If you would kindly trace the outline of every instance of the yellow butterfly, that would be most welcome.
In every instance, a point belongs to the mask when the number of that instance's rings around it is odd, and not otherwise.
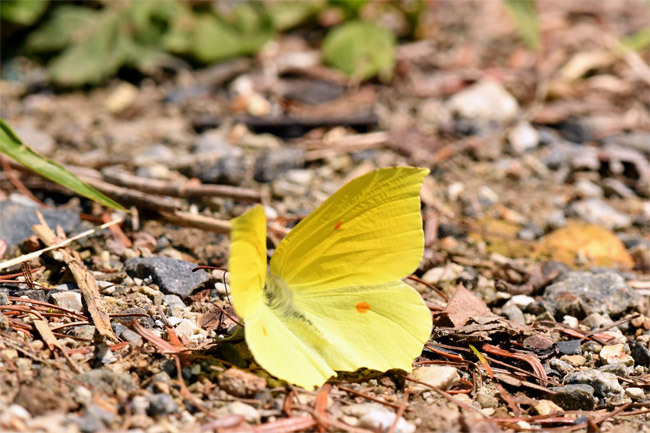
[[[338,371],[355,371],[362,367],[382,371],[397,368],[410,372],[413,359],[419,355],[431,332],[432,322],[430,312],[418,292],[400,280],[415,270],[421,260],[424,242],[420,209],[419,191],[428,169],[398,167],[376,170],[350,181],[295,227],[280,243],[273,255],[267,271],[266,250],[266,221],[263,207],[258,205],[232,221],[231,244],[229,264],[232,302],[236,312],[245,322],[245,339],[257,363],[274,376],[307,389],[320,386]]]

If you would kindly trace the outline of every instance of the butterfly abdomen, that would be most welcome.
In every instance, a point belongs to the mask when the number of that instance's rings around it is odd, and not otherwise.
[[[264,289],[264,300],[266,304],[294,334],[320,348],[330,344],[319,328],[302,312],[296,306],[293,299],[293,294],[282,279],[268,272]]]

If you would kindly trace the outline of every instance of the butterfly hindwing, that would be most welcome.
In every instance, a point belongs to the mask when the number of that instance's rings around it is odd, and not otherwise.
[[[318,352],[331,368],[338,371],[354,371],[362,367],[383,371],[395,368],[410,371],[413,359],[420,355],[423,345],[429,338],[432,324],[431,314],[417,291],[410,286],[400,281],[369,286],[348,287],[295,296],[295,305],[317,328],[325,330],[330,347],[324,347]]]

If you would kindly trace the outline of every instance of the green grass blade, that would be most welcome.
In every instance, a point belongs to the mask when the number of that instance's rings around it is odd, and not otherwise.
[[[21,164],[42,176],[77,193],[101,204],[119,210],[126,210],[123,206],[111,199],[101,193],[81,180],[75,175],[54,161],[38,154],[22,142],[12,129],[8,126],[4,120],[0,118],[0,153],[5,154]]]
[[[502,0],[505,7],[512,17],[516,25],[518,32],[526,44],[533,50],[538,50],[540,43],[540,36],[538,18],[535,4],[535,0]]]

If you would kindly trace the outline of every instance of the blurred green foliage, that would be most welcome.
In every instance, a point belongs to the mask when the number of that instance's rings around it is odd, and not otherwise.
[[[0,6],[1,20],[26,27],[33,26],[23,46],[28,54],[50,59],[47,68],[53,83],[65,87],[100,84],[126,66],[149,74],[176,56],[206,65],[233,57],[255,54],[280,32],[308,23],[318,25],[319,14],[336,9],[341,21],[327,32],[322,46],[324,59],[330,65],[355,78],[366,79],[379,75],[383,79],[390,79],[395,62],[396,35],[367,19],[369,10],[386,7],[403,16],[408,28],[404,36],[415,38],[421,35],[421,21],[426,0],[391,0],[384,2],[371,2],[367,0],[312,0],[230,1],[210,2],[175,0],[140,0],[76,2],[50,2],[46,0],[2,0]],[[524,41],[535,50],[539,45],[539,31],[534,0],[503,0],[503,4],[511,14]]]
[[[646,50],[650,45],[650,26],[641,29],[631,35],[624,38],[620,41],[622,46],[626,49],[632,51],[637,51],[635,52]]]
[[[391,79],[395,63],[395,34],[371,22],[358,20],[354,20],[345,23],[332,30],[326,37],[322,45],[323,58],[329,64],[347,74],[356,78],[365,79],[378,75],[383,79]]]
[[[329,32],[324,41],[324,56],[329,64],[354,77],[366,79],[379,74],[384,78],[391,78],[394,61],[395,37],[391,32],[360,18],[368,0],[294,0],[221,2],[217,3],[191,2],[176,0],[148,0],[110,1],[75,4],[69,3],[49,3],[50,10],[41,24],[36,23],[48,6],[48,0],[20,1],[2,0],[2,20],[27,26],[34,25],[23,44],[26,53],[48,59],[47,69],[53,83],[65,87],[101,84],[124,67],[133,68],[147,74],[164,64],[173,55],[204,64],[214,63],[232,57],[255,54],[278,33],[314,20],[325,9],[339,9],[343,21]],[[407,23],[414,23],[412,9],[401,6],[397,10],[404,12]]]
[[[501,0],[512,17],[519,33],[525,43],[533,50],[537,50],[540,45],[540,35],[538,19],[536,8],[535,0]]]
[[[0,3],[0,18],[9,22],[27,26],[35,23],[43,14],[47,9],[49,0],[32,0],[28,1],[24,0],[3,0]]]

